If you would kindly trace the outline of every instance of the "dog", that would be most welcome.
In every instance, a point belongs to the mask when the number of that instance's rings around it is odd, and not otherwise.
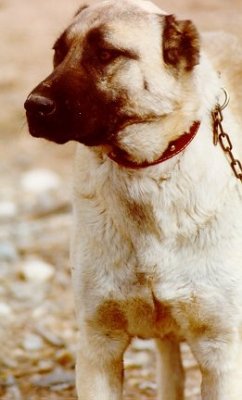
[[[60,143],[72,140],[78,142],[77,147],[73,196],[73,229],[71,249],[73,283],[80,336],[76,372],[78,400],[120,400],[122,396],[123,366],[123,354],[133,337],[156,339],[159,356],[159,400],[184,400],[184,375],[179,348],[180,340],[187,341],[199,365],[202,375],[201,394],[203,400],[241,400],[242,392],[242,174],[240,159],[242,155],[241,114],[241,51],[233,36],[222,34],[211,34],[204,39],[190,20],[181,20],[144,0],[108,0],[79,8],[72,22],[55,43],[54,68],[52,73],[32,91],[25,103],[29,130],[32,135]]]

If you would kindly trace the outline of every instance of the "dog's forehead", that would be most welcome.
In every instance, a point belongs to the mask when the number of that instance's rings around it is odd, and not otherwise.
[[[154,15],[167,15],[167,13],[159,8],[151,2],[143,0],[122,0],[118,2],[113,0],[106,0],[84,8],[75,16],[73,21],[68,30],[68,37],[73,37],[84,36],[93,28],[100,26],[106,27],[106,32],[111,32],[113,36],[116,31],[119,37],[123,37],[123,40],[128,40],[128,36],[135,34],[135,30],[139,28],[139,36],[140,34],[140,27],[149,28],[149,22]],[[129,29],[125,29],[125,27],[129,27]]]
[[[131,15],[137,13],[148,13],[161,14],[166,15],[167,13],[156,5],[150,1],[146,0],[122,0],[118,1],[114,0],[104,0],[99,2],[98,2],[88,6],[81,7],[81,11],[85,10],[85,14],[95,18],[95,16],[100,17],[106,13],[116,15],[121,15],[125,13],[130,13]],[[78,12],[76,16],[78,16]]]

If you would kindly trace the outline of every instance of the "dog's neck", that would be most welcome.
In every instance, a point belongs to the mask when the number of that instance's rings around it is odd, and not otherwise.
[[[175,140],[170,142],[164,152],[162,152],[161,156],[154,160],[150,162],[146,161],[140,163],[127,159],[126,154],[118,149],[113,151],[108,154],[108,157],[119,165],[126,168],[137,169],[150,167],[164,162],[169,159],[174,157],[183,151],[189,145],[196,135],[199,129],[200,125],[200,121],[195,121],[191,126],[188,132],[182,134]]]

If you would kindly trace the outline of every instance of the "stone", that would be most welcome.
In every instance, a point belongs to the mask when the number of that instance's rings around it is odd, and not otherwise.
[[[43,347],[43,341],[41,337],[37,335],[31,333],[27,333],[24,338],[22,345],[25,350],[30,351],[37,351],[42,349]]]
[[[0,321],[3,317],[4,318],[8,319],[12,317],[12,314],[13,316],[12,310],[9,305],[3,302],[0,302]]]
[[[74,372],[66,371],[64,369],[60,368],[56,368],[54,371],[48,374],[42,375],[35,375],[31,380],[33,385],[38,387],[47,388],[51,387],[52,386],[66,384],[73,386],[75,385],[75,379]]]
[[[20,267],[20,273],[25,280],[30,281],[36,283],[42,283],[46,282],[52,278],[54,274],[54,267],[48,263],[41,260],[41,259],[33,257],[31,257],[22,262],[22,263]]]
[[[75,360],[72,353],[67,349],[61,349],[56,352],[55,358],[58,363],[63,366],[74,366],[75,362]]]
[[[124,361],[124,365],[126,369],[139,368],[141,368],[150,361],[150,357],[148,352],[144,351],[139,351],[141,352],[133,353],[135,352],[130,352],[125,355]]]
[[[21,183],[22,188],[27,191],[35,193],[40,193],[45,191],[54,190],[58,189],[60,185],[60,179],[58,175],[54,172],[50,170],[46,169],[34,169],[27,172],[22,176]]]
[[[39,324],[36,328],[37,333],[47,342],[52,345],[57,347],[61,347],[64,346],[64,343],[63,339],[56,335],[44,326],[40,325]]]
[[[38,368],[39,372],[43,373],[52,371],[54,368],[54,362],[49,360],[40,360],[38,363]]]
[[[17,214],[17,207],[15,203],[11,201],[3,201],[1,202],[0,203],[0,221],[2,221],[14,218]]]
[[[147,340],[137,339],[135,338],[132,342],[132,348],[137,351],[149,350],[152,351],[156,350],[156,348],[154,340]]]
[[[5,241],[1,242],[0,243],[0,261],[11,262],[16,262],[18,258],[18,254],[16,249],[14,245],[11,242]]]

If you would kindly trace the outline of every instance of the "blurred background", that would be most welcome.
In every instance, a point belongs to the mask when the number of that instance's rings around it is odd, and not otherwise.
[[[76,329],[70,280],[70,270],[68,257],[69,245],[71,176],[74,147],[72,143],[60,146],[41,140],[34,139],[28,135],[23,106],[27,94],[51,71],[53,43],[80,4],[79,0],[0,0],[0,399],[5,400],[47,400],[75,399],[74,378],[74,357],[76,346]],[[165,0],[156,2],[164,9],[179,16],[192,19],[200,30],[223,30],[233,33],[242,38],[242,0]],[[153,342],[135,340],[126,355],[125,399],[155,399],[156,393],[155,370],[155,355]],[[200,376],[195,363],[187,347],[183,344],[182,349],[186,369],[187,381],[186,400],[199,400],[199,384]]]

